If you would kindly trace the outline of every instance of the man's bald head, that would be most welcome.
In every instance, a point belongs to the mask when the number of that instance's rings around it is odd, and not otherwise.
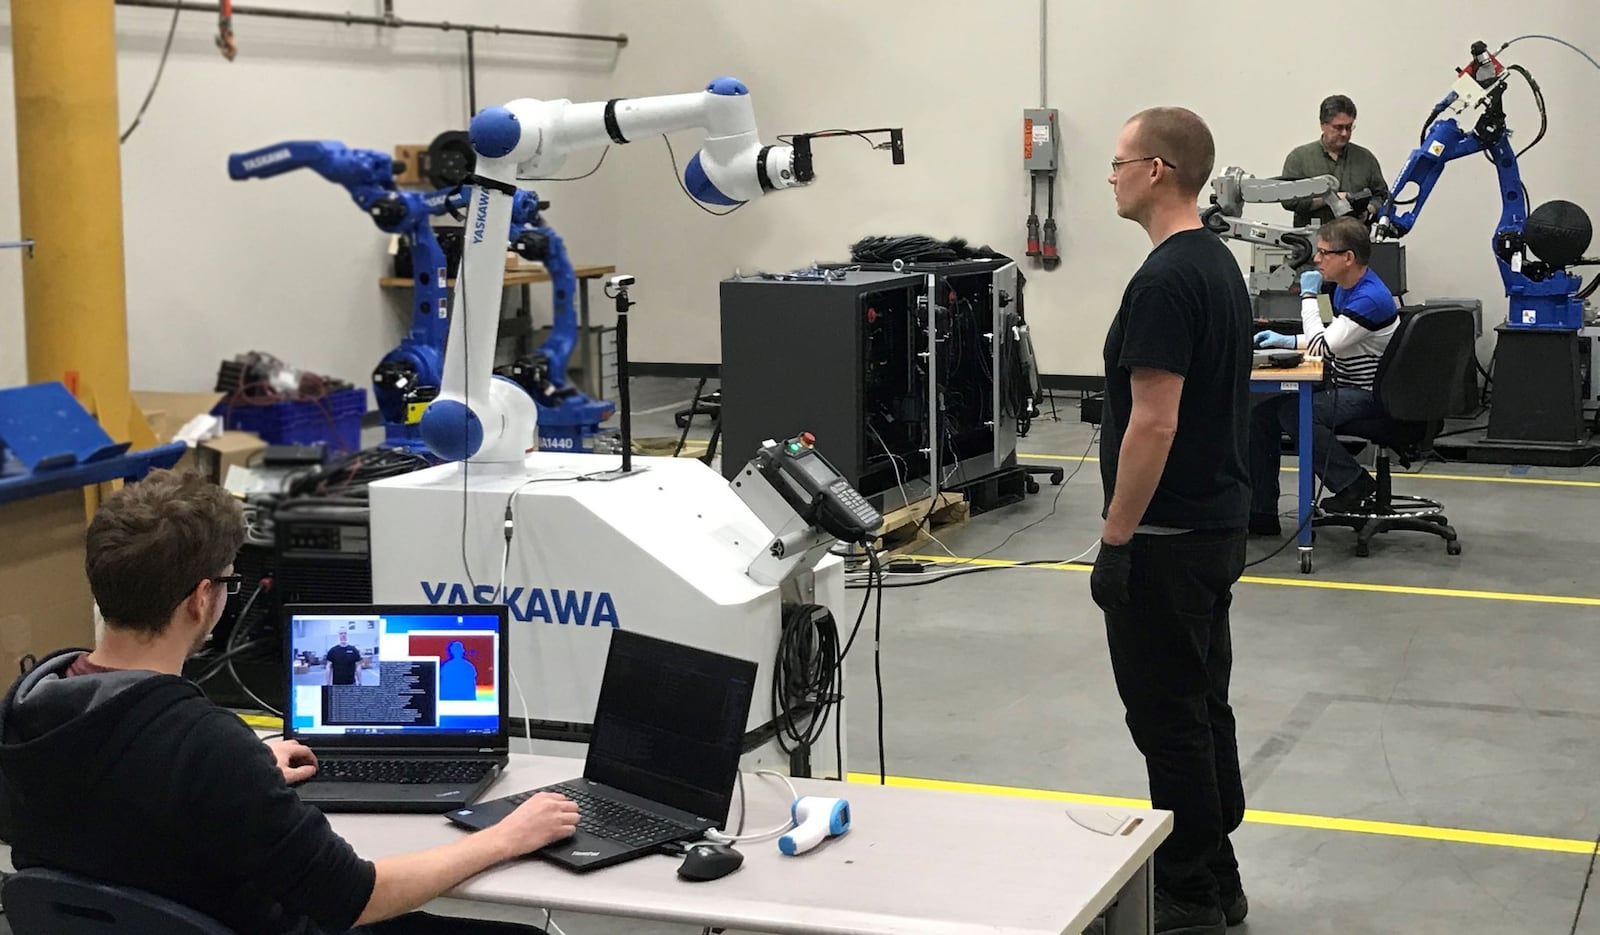
[[[1215,146],[1211,132],[1203,119],[1190,110],[1179,107],[1154,107],[1137,113],[1126,123],[1135,128],[1142,156],[1158,156],[1173,172],[1173,177],[1183,194],[1197,196],[1211,178],[1215,160]]]

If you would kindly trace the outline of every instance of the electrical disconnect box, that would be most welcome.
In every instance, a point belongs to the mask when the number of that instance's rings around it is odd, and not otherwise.
[[[1024,109],[1024,140],[1023,151],[1025,168],[1034,172],[1053,172],[1057,169],[1058,147],[1058,112],[1056,108]]]

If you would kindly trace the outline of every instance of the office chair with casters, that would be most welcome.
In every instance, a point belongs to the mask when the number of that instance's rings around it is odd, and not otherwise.
[[[1320,513],[1313,521],[1314,526],[1345,526],[1357,531],[1356,556],[1369,556],[1372,537],[1398,529],[1425,532],[1444,538],[1448,555],[1459,555],[1462,546],[1439,501],[1393,494],[1390,453],[1404,466],[1421,457],[1451,411],[1454,394],[1474,353],[1474,323],[1470,310],[1460,306],[1429,306],[1401,310],[1398,327],[1379,363],[1373,391],[1385,417],[1352,422],[1340,427],[1339,436],[1359,439],[1377,446],[1375,473],[1377,492],[1358,513]]]
[[[145,892],[104,884],[71,874],[34,867],[7,875],[0,889],[0,900],[14,935],[236,935],[232,930],[185,906]]]

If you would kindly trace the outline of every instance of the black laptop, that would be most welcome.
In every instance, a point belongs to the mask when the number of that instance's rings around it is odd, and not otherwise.
[[[508,754],[508,615],[506,606],[388,605],[291,605],[285,608],[288,685],[284,735],[313,749],[319,761],[315,778],[294,787],[302,800],[326,812],[445,812],[473,802],[504,768]]]
[[[576,871],[594,870],[650,854],[665,844],[696,839],[725,823],[731,803],[757,669],[755,663],[619,629],[612,634],[582,778],[449,812],[448,819],[473,830],[491,826],[538,791],[559,791],[579,804],[580,824],[574,836],[537,851],[535,855]]]

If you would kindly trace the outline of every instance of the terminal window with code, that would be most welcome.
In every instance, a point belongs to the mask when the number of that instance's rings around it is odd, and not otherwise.
[[[369,614],[297,614],[290,620],[292,686],[290,715],[296,732],[308,734],[459,733],[496,733],[499,728],[499,690],[503,673],[499,671],[498,620],[494,614]]]

